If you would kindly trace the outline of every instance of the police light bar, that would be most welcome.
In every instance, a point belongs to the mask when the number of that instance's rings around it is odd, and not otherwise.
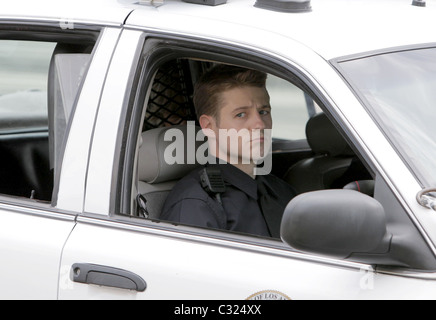
[[[426,1],[424,0],[413,0],[412,4],[413,6],[426,7]]]
[[[143,5],[151,6],[156,7],[158,7],[164,4],[164,0],[139,0],[138,4]]]
[[[312,11],[311,2],[310,0],[257,0],[254,7],[270,10],[284,12],[293,13],[297,13],[308,12]]]
[[[228,1],[226,0],[183,0],[184,2],[198,4],[211,6],[215,6],[219,5],[224,4]]]

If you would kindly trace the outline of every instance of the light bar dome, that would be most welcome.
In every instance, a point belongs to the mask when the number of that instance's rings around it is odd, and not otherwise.
[[[310,0],[257,0],[254,7],[270,10],[293,13],[309,12],[312,11],[311,2]]]

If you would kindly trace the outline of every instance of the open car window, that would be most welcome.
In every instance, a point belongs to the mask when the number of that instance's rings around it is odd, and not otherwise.
[[[176,186],[182,179],[200,168],[204,163],[203,151],[207,152],[207,139],[202,135],[193,101],[195,83],[208,70],[225,62],[188,58],[178,58],[154,65],[153,71],[148,80],[143,82],[139,88],[143,100],[137,100],[137,108],[141,108],[141,121],[138,127],[138,136],[133,138],[139,142],[135,161],[137,165],[133,175],[133,185],[130,189],[133,193],[125,210],[126,214],[156,221],[175,222],[166,219],[164,214],[166,201]],[[332,188],[341,188],[354,178],[358,179],[362,170],[368,176],[366,170],[359,166],[355,171],[354,164],[359,161],[334,126],[330,125],[330,121],[309,93],[290,81],[280,77],[268,71],[266,87],[270,98],[273,125],[271,154],[261,166],[266,175],[273,175],[295,189],[298,194],[308,189],[317,190]],[[325,185],[317,183],[320,179],[314,174],[308,179],[301,179],[307,169],[306,162],[317,162],[321,168],[327,150],[322,147],[311,148],[308,142],[307,129],[309,123],[314,123],[310,128],[322,126],[330,132],[325,137],[333,136],[333,149],[338,147],[339,167],[328,171],[329,176]],[[178,139],[193,139],[195,146],[186,140],[183,144],[178,146]],[[316,137],[318,146],[323,144],[322,137]],[[325,159],[333,163],[337,161]]]
[[[86,72],[90,57],[90,49],[82,45],[74,46],[56,41],[44,41],[0,39],[0,151],[2,155],[0,162],[0,194],[14,196],[46,202],[51,202],[54,183],[54,178],[58,170],[63,149],[65,135],[82,79]]]

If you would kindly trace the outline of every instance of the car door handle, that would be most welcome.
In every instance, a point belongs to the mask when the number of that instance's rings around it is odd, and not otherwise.
[[[146,282],[139,276],[129,271],[111,267],[92,264],[81,263],[77,263],[72,265],[72,277],[74,282],[88,284],[92,284],[104,286],[133,290],[140,292],[144,292],[146,290],[147,286]]]

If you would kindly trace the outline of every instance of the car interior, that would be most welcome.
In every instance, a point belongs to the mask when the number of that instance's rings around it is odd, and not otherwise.
[[[146,105],[146,113],[142,129],[141,143],[138,159],[138,195],[137,199],[139,215],[151,219],[159,219],[160,213],[166,198],[175,184],[182,178],[201,164],[186,164],[168,165],[164,160],[164,151],[172,141],[165,141],[164,137],[166,132],[172,128],[177,128],[186,131],[186,124],[190,121],[196,121],[195,111],[192,104],[193,84],[207,68],[213,66],[213,63],[186,59],[175,59],[167,62],[159,68],[153,82],[150,95]],[[369,172],[325,113],[321,111],[311,115],[305,125],[306,139],[288,140],[273,138],[273,148],[272,152],[273,166],[272,173],[292,185],[299,194],[316,190],[345,188],[360,191],[372,196],[374,191],[374,183]],[[197,141],[196,149],[202,144]]]

